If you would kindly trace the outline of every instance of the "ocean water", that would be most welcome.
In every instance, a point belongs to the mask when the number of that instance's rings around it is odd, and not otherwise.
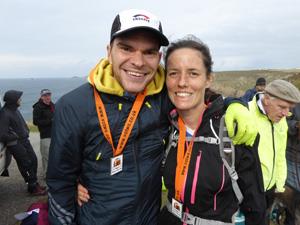
[[[80,77],[76,77],[74,78],[35,78],[13,79],[0,79],[0,95],[2,100],[5,92],[12,89],[17,90],[23,91],[22,100],[21,105],[19,109],[26,121],[32,121],[32,107],[35,102],[39,99],[40,95],[40,90],[46,88],[52,90],[52,101],[55,103],[61,96],[65,94],[86,82],[86,78]]]

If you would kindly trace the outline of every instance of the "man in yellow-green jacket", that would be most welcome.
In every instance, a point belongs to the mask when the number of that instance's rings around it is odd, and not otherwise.
[[[264,93],[258,93],[249,104],[249,108],[255,119],[255,123],[258,128],[260,136],[259,146],[258,148],[263,176],[264,187],[266,194],[267,207],[269,208],[272,204],[275,192],[284,192],[284,187],[287,174],[287,170],[285,153],[287,137],[287,132],[288,128],[286,120],[286,116],[288,116],[290,109],[298,102],[300,102],[300,91],[292,84],[283,80],[274,80],[266,86]]]

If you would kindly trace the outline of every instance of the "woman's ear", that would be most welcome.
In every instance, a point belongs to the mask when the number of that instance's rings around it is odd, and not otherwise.
[[[206,88],[212,87],[211,86],[215,78],[215,74],[211,73],[207,75],[206,86]]]

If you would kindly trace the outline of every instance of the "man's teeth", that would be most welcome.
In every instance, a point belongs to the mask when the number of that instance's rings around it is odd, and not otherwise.
[[[130,71],[128,71],[128,74],[134,76],[141,77],[139,76],[144,76],[144,74],[143,73],[139,73]]]
[[[182,97],[190,96],[191,94],[192,93],[180,92],[176,92],[176,95]]]

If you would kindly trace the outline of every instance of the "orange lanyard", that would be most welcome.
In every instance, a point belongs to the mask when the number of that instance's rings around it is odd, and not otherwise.
[[[91,81],[93,86],[94,91],[94,95],[97,113],[100,126],[103,133],[108,142],[111,144],[113,151],[113,155],[114,157],[118,155],[122,154],[124,148],[127,142],[131,132],[134,124],[141,108],[146,95],[146,91],[143,92],[138,94],[133,105],[128,117],[126,121],[120,137],[119,139],[117,148],[115,148],[113,142],[109,124],[107,115],[105,109],[105,107],[102,101],[100,96],[97,91],[94,84],[94,80],[92,74],[94,73],[91,73],[90,78]]]
[[[196,133],[201,124],[204,110],[200,116],[197,128],[195,131],[189,144],[187,144],[187,149],[185,153],[184,152],[185,148],[186,136],[186,127],[183,121],[179,115],[178,119],[179,135],[178,141],[177,154],[177,164],[176,168],[175,185],[175,198],[177,201],[181,201],[183,202],[182,196],[182,192],[184,188],[189,165],[192,153],[193,146]]]

